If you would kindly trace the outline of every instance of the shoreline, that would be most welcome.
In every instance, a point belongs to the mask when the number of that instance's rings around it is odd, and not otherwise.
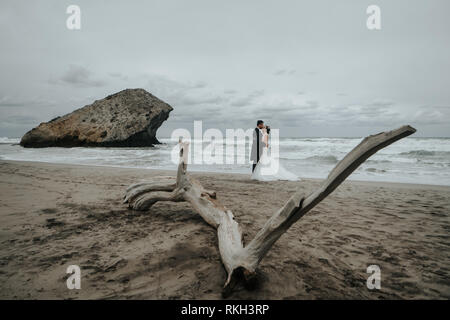
[[[125,190],[130,184],[145,180],[165,180],[176,177],[173,170],[146,170],[100,166],[54,164],[41,162],[0,161],[0,299],[219,299],[226,274],[220,259],[216,232],[185,202],[158,202],[147,211],[132,211],[121,201]],[[239,287],[228,299],[450,299],[450,293],[450,218],[450,187],[378,182],[345,181],[337,189],[294,225],[276,242],[258,268],[258,288],[252,292]],[[232,211],[243,232],[244,243],[248,244],[268,219],[298,190],[308,194],[320,186],[321,180],[283,181],[263,182],[251,180],[248,174],[190,172],[206,189],[216,191],[219,202]],[[366,286],[367,266],[377,264],[382,272],[381,290],[369,290]],[[78,265],[82,271],[81,290],[68,290],[66,268],[71,265]]]
[[[29,164],[47,164],[51,166],[55,165],[56,166],[90,167],[107,168],[112,168],[124,170],[141,170],[170,173],[176,173],[177,169],[166,169],[150,168],[130,167],[107,165],[80,164],[47,162],[43,161],[7,160],[0,159],[0,164],[3,162],[8,163]],[[354,180],[349,178],[343,183],[349,182],[357,184],[363,184],[384,185],[386,184],[394,186],[417,187],[437,188],[448,189],[450,192],[450,186],[446,185],[402,182],[382,181]],[[190,172],[188,167],[188,171],[193,174],[218,175],[234,175],[250,178],[250,173],[248,174],[236,172],[202,171],[203,170],[190,170]],[[302,180],[309,181],[314,181],[318,182],[323,181],[326,179],[312,178],[305,178],[301,177],[300,183]],[[249,165],[249,172],[251,170]]]

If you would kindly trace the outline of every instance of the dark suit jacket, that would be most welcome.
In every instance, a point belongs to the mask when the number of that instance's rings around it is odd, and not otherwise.
[[[261,158],[263,151],[264,145],[265,147],[262,137],[263,135],[260,129],[258,128],[254,128],[257,129],[253,131],[253,140],[251,154],[250,160],[254,162],[255,164],[258,160],[257,153],[258,150],[257,149],[258,144],[257,141],[258,139],[257,138],[259,135],[259,159]]]

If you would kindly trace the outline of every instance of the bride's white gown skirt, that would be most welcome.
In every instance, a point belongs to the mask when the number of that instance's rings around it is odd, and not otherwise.
[[[301,180],[298,176],[287,170],[282,166],[279,160],[275,158],[268,154],[268,149],[264,148],[261,158],[252,174],[252,180],[267,181],[285,180],[296,181]]]

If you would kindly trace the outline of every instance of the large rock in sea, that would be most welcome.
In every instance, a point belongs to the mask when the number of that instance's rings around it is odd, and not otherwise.
[[[41,124],[28,132],[22,138],[20,144],[25,147],[65,147],[88,146],[115,147],[136,147],[151,146],[160,142],[156,139],[156,131],[168,117],[173,108],[167,104],[143,89],[126,89],[83,107],[63,116]]]

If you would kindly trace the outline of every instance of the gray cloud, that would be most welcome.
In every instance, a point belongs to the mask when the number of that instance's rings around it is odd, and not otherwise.
[[[166,135],[179,126],[186,126],[194,120],[203,120],[205,126],[232,127],[252,127],[256,118],[261,118],[281,128],[281,135],[365,135],[400,124],[409,123],[419,127],[416,136],[450,135],[449,118],[450,91],[446,89],[450,80],[450,59],[448,1],[378,1],[385,23],[380,31],[372,32],[365,27],[367,3],[356,0],[315,2],[287,0],[282,5],[276,0],[261,0],[256,14],[253,3],[231,0],[220,5],[201,0],[197,0],[186,7],[181,0],[177,3],[144,1],[134,3],[116,2],[106,7],[100,2],[77,0],[82,12],[82,31],[69,31],[64,27],[66,3],[3,0],[0,5],[2,49],[0,53],[0,117],[2,121],[0,135],[21,135],[32,125],[66,113],[125,88],[143,88],[171,104],[175,109],[158,133]]]
[[[16,123],[14,124],[25,125],[23,124],[27,125],[36,123],[37,120],[35,116],[29,115],[14,115],[6,118],[2,120],[2,125]]]
[[[276,76],[291,76],[295,74],[296,72],[296,70],[292,69],[288,70],[290,69],[282,69],[275,71],[273,74]]]
[[[24,105],[22,102],[17,102],[5,100],[1,101],[0,99],[0,107],[20,107]]]
[[[123,73],[117,72],[110,72],[109,75],[110,76],[114,78],[117,78],[121,80],[126,81],[129,79],[128,76],[121,74]]]
[[[75,86],[80,87],[103,87],[106,83],[104,80],[93,79],[91,71],[84,67],[79,65],[74,65],[72,64],[68,66],[68,70],[62,74],[59,78],[56,79],[50,78],[49,83],[54,84],[66,84]]]
[[[203,81],[191,82],[185,82],[177,81],[165,76],[153,74],[147,74],[143,76],[146,80],[145,88],[170,104],[181,108],[189,106],[193,114],[195,113],[193,107],[198,107],[197,109],[205,107],[205,105],[219,105],[227,102],[229,98],[227,96],[209,89],[207,83]]]
[[[55,105],[55,100],[45,99],[41,96],[34,96],[30,97],[22,96],[21,97],[17,96],[9,96],[5,95],[0,97],[0,108],[9,108],[13,109],[13,108],[36,107],[40,107],[45,106],[50,107]]]
[[[233,100],[230,104],[230,105],[234,107],[238,107],[249,106],[253,104],[255,100],[259,98],[264,94],[264,90],[256,90],[252,92],[243,97],[239,97]]]
[[[426,106],[422,106],[414,113],[413,118],[414,123],[425,125],[447,125],[448,127],[450,116],[450,106],[432,106],[434,107]]]

